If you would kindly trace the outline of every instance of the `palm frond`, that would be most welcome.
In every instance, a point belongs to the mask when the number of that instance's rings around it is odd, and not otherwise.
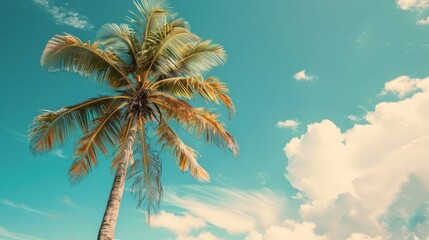
[[[115,150],[113,154],[114,157],[111,163],[111,170],[114,171],[117,167],[120,160],[124,151],[125,151],[125,143],[127,138],[128,138],[132,125],[132,119],[130,118],[126,124],[123,124],[121,131],[119,135],[119,140]]]
[[[227,58],[226,53],[222,46],[217,44],[212,43],[209,39],[208,41],[201,42],[193,46],[188,51],[179,61],[175,63],[176,67],[176,72],[180,73],[184,73],[191,76],[202,75],[210,71],[214,67],[224,64]]]
[[[185,101],[177,99],[165,93],[157,93],[152,95],[152,101],[156,103],[160,107],[164,114],[162,115],[167,119],[177,120],[189,133],[194,134],[198,137],[204,136],[205,142],[214,144],[220,148],[228,149],[236,156],[238,155],[239,149],[236,141],[231,134],[224,129],[224,124],[217,119],[220,116],[203,108],[194,108]]]
[[[183,142],[180,138],[168,125],[165,121],[161,121],[159,125],[156,127],[155,134],[158,138],[158,143],[161,143],[161,148],[171,151],[175,155],[178,166],[181,171],[186,171],[189,169],[190,174],[196,179],[200,181],[204,181],[208,182],[210,179],[209,174],[198,164],[197,159],[197,152],[193,149],[185,144]]]
[[[126,24],[119,24],[109,23],[111,24],[106,24],[101,27],[97,34],[97,38],[100,43],[105,46],[108,52],[113,52],[119,56],[126,64],[131,65],[136,65],[137,53],[141,51],[140,46],[141,45],[135,37],[135,31]]]
[[[46,111],[34,119],[29,130],[28,136],[30,144],[30,148],[33,153],[41,153],[46,151],[50,151],[54,147],[62,145],[68,136],[75,132],[77,126],[85,133],[89,128],[91,119],[102,115],[109,107],[117,105],[122,101],[129,97],[121,96],[101,96],[103,97],[93,98],[78,104],[66,107],[56,111]]]
[[[138,67],[146,72],[145,80],[151,74],[154,76],[163,74],[167,74],[171,72],[171,69],[176,70],[176,66],[175,63],[181,59],[188,52],[192,45],[199,41],[199,37],[189,31],[188,29],[180,27],[173,27],[166,25],[155,34],[149,36],[148,40],[152,46],[150,51],[148,51],[149,55],[146,55],[146,59],[148,59],[150,63],[148,67],[142,66]]]
[[[136,26],[138,30],[138,33],[141,37],[141,41],[144,41],[151,32],[156,32],[160,26],[165,25],[169,16],[174,17],[171,12],[171,8],[167,1],[163,0],[141,0],[139,1],[133,1],[134,4],[137,9],[138,13],[130,12],[132,16],[127,18],[130,22]]]
[[[94,44],[86,43],[82,43],[78,38],[68,34],[64,35],[57,35],[50,39],[41,57],[41,65],[49,70],[54,72],[62,70],[76,72],[86,77],[94,77],[97,83],[107,83],[110,87],[115,88],[128,87],[133,88],[132,82],[127,77],[124,70],[126,66],[121,66],[121,62],[115,54],[105,52],[98,48],[98,44],[96,41]]]
[[[92,167],[97,165],[98,153],[100,152],[105,155],[107,155],[109,147],[111,147],[118,143],[118,139],[120,139],[121,128],[123,121],[123,115],[122,108],[129,103],[124,103],[119,106],[112,107],[103,115],[93,120],[94,122],[94,127],[79,140],[75,149],[74,155],[75,159],[72,164],[69,170],[71,181],[75,182],[83,178],[85,175],[91,171]]]
[[[142,120],[140,118],[139,123],[139,128],[140,136],[138,144],[141,146],[141,150],[140,159],[134,161],[134,163],[128,169],[127,175],[129,179],[134,179],[130,189],[133,194],[138,200],[138,207],[145,208],[146,207],[149,225],[151,214],[158,211],[163,192],[161,183],[162,165],[158,154],[151,149],[146,139],[145,128]]]
[[[191,99],[195,97],[195,93],[199,94],[204,100],[213,102],[219,105],[219,100],[225,105],[230,112],[234,112],[235,108],[230,97],[226,94],[230,91],[225,85],[225,84],[214,77],[203,79],[200,75],[195,77],[178,77],[165,79],[157,81],[156,83],[152,85],[152,89],[175,95],[176,96]]]

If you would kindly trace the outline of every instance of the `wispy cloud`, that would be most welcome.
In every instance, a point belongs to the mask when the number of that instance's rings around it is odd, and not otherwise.
[[[266,188],[258,190],[245,190],[233,188],[189,186],[174,188],[166,188],[164,197],[165,203],[183,211],[179,217],[183,218],[187,214],[195,217],[191,219],[193,223],[192,226],[202,226],[203,224],[195,224],[198,219],[203,219],[205,222],[224,230],[232,234],[245,233],[253,230],[265,228],[282,221],[285,209],[286,199],[284,195]],[[174,223],[180,225],[180,222]],[[169,225],[170,229],[174,228]]]
[[[59,201],[64,204],[71,207],[76,208],[79,206],[73,201],[71,197],[65,195],[63,196],[59,198],[58,197],[58,201]]]
[[[307,74],[306,70],[304,70],[306,69],[302,70],[298,72],[293,76],[295,80],[300,81],[311,81],[316,79],[316,76],[315,75],[311,75]]]
[[[353,122],[359,122],[363,119],[362,118],[355,115],[348,115],[347,118]]]
[[[41,238],[37,237],[23,234],[10,231],[9,230],[5,228],[0,226],[0,239],[17,240],[44,240]]]
[[[70,157],[65,156],[62,150],[63,149],[55,149],[51,151],[50,154],[57,157],[65,159],[69,159]]]
[[[295,131],[296,131],[300,123],[296,120],[284,120],[286,121],[281,121],[277,122],[276,126],[278,127],[276,128],[289,128]]]
[[[365,44],[366,42],[368,32],[367,31],[363,31],[359,33],[356,38],[354,42],[356,45],[361,46]]]
[[[4,199],[0,201],[0,203],[1,203],[7,206],[20,209],[25,211],[41,215],[49,217],[54,217],[54,215],[50,213],[45,212],[40,210],[35,209],[30,207],[25,204],[21,203],[16,203],[11,201],[7,199]]]
[[[70,26],[74,28],[86,30],[91,30],[94,26],[89,22],[88,17],[82,15],[74,10],[64,6],[59,6],[55,4],[52,0],[33,0],[33,2],[46,12],[50,14],[54,19],[57,24]]]
[[[2,130],[14,136],[16,140],[21,142],[28,143],[27,138],[27,136],[26,135],[13,130],[7,127],[3,126],[0,125],[0,130]]]

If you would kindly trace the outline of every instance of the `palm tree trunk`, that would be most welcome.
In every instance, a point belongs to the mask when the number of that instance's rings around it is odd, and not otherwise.
[[[130,159],[133,157],[132,148],[135,139],[137,128],[137,124],[133,124],[129,132],[129,134],[124,144],[124,151],[120,160],[117,167],[115,176],[113,184],[111,190],[107,205],[98,235],[98,240],[114,240],[114,236],[115,228],[119,211],[120,203],[122,198],[126,177],[127,166]]]

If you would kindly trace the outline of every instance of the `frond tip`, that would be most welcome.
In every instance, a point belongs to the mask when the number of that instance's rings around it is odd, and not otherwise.
[[[161,144],[162,149],[166,149],[172,152],[176,157],[176,162],[178,163],[180,171],[185,171],[189,170],[191,175],[196,179],[203,182],[209,182],[210,180],[209,174],[198,164],[197,159],[197,152],[193,149],[185,144],[183,142],[174,131],[170,128],[166,122],[162,121],[157,127],[156,130],[155,135],[158,136],[158,143],[162,143]]]

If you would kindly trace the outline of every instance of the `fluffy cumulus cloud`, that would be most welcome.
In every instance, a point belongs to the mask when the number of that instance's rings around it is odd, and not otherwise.
[[[178,215],[171,213],[166,212],[162,210],[159,215],[152,219],[151,224],[152,227],[158,227],[165,228],[179,235],[187,233],[194,229],[198,229],[206,226],[206,222],[203,219],[192,216],[188,214]]]
[[[286,220],[280,225],[276,225],[269,228],[262,234],[255,231],[250,233],[244,240],[282,240],[286,239],[291,240],[303,240],[301,239],[310,240],[329,240],[326,237],[318,235],[314,232],[316,225],[310,222],[304,222],[301,224],[291,220]]]
[[[425,9],[429,7],[429,0],[397,0],[396,2],[398,7],[404,10],[421,10]]]
[[[87,17],[67,7],[63,6],[58,6],[51,0],[33,0],[34,3],[46,12],[52,16],[57,24],[62,25],[66,25],[74,28],[88,30],[92,30],[93,26],[89,21]]]
[[[383,94],[393,93],[403,98],[408,95],[410,97],[394,102],[382,102],[376,105],[374,110],[365,116],[366,124],[357,124],[344,132],[330,120],[324,120],[318,123],[310,124],[306,133],[299,138],[292,139],[284,149],[289,160],[286,173],[287,178],[293,186],[301,192],[306,200],[301,206],[300,212],[304,220],[313,222],[317,225],[317,229],[330,239],[382,239],[395,239],[392,234],[393,230],[410,233],[400,239],[414,239],[409,237],[426,238],[429,233],[418,229],[426,229],[425,219],[429,218],[426,209],[429,198],[429,177],[427,173],[429,164],[429,79],[414,79],[403,75],[385,84]],[[419,198],[413,197],[411,193],[406,197],[399,197],[411,190],[418,182],[420,187],[416,192]],[[408,201],[411,196],[415,201]],[[420,206],[420,208],[414,208],[410,206]],[[396,227],[389,229],[394,223]]]
[[[300,81],[311,81],[317,78],[315,77],[317,76],[307,74],[306,70],[302,70],[298,72],[293,76],[295,80]]]
[[[296,131],[300,123],[296,120],[284,120],[286,121],[281,121],[277,122],[276,126],[278,127],[276,128],[289,128],[295,131]]]
[[[380,95],[386,95],[390,93],[402,98],[411,93],[415,93],[417,91],[425,90],[429,89],[429,78],[421,79],[415,78],[411,78],[408,76],[400,76],[393,80],[386,83],[384,88]]]

